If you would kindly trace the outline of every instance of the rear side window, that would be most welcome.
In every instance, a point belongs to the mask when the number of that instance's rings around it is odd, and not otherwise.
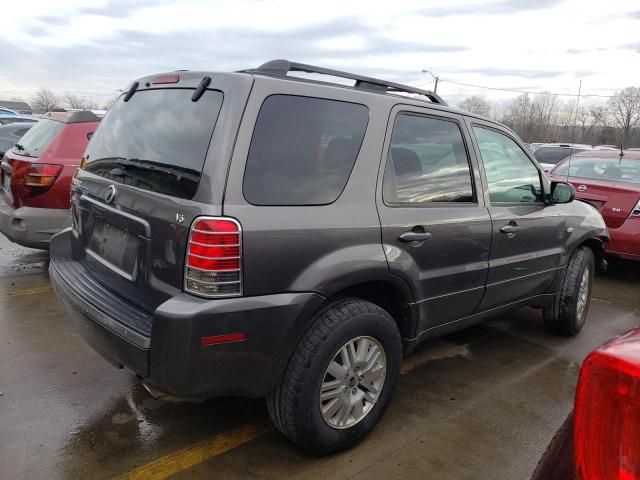
[[[117,182],[181,198],[190,199],[195,195],[212,135],[223,100],[223,94],[218,91],[208,91],[196,102],[192,102],[193,89],[153,89],[136,92],[126,103],[122,97],[114,104],[93,135],[86,151],[82,169]]]
[[[461,131],[457,123],[449,120],[406,114],[400,114],[396,120],[391,141],[383,185],[383,199],[388,204],[406,204],[413,205],[440,202],[474,202],[470,167],[466,150]]]
[[[35,124],[21,139],[15,148],[17,152],[23,155],[34,157],[39,157],[65,126],[64,123],[52,120],[44,119]]]
[[[342,192],[348,180],[364,137],[368,121],[368,109],[363,105],[331,100],[287,95],[272,95],[265,100],[258,115],[247,159],[243,184],[243,190],[246,200],[255,205],[322,205],[334,202]]]

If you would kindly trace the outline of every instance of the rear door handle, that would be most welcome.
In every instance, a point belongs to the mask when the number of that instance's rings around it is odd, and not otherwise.
[[[500,232],[506,234],[515,234],[522,229],[521,228],[521,227],[517,225],[513,224],[509,224],[500,228]]]
[[[428,232],[419,232],[409,231],[405,232],[399,236],[399,239],[404,242],[412,242],[429,240],[432,236],[432,234]]]

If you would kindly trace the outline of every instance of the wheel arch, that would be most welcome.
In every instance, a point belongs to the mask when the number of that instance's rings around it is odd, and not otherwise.
[[[335,283],[329,288],[321,293],[327,298],[323,306],[332,303],[341,298],[352,297],[371,302],[387,311],[394,319],[403,338],[413,338],[417,327],[418,313],[415,303],[413,293],[404,280],[386,271],[385,275],[370,275],[365,278],[349,281],[342,280]]]
[[[592,252],[594,256],[595,264],[596,268],[603,267],[604,258],[605,254],[604,244],[605,240],[599,237],[589,237],[584,239],[579,243],[575,247],[572,251],[568,258],[570,258],[573,254],[578,248],[585,247],[589,248]]]

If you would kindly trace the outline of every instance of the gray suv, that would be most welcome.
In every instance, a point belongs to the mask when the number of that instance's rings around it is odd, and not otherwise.
[[[561,335],[577,335],[587,317],[594,271],[608,235],[600,214],[591,206],[575,200],[571,185],[550,182],[514,133],[498,123],[449,108],[438,95],[412,87],[278,59],[256,69],[233,73],[175,72],[139,79],[119,98],[96,131],[72,183],[72,226],[52,238],[50,274],[58,295],[85,340],[117,366],[130,368],[147,385],[175,396],[196,399],[225,395],[267,398],[269,412],[278,429],[306,451],[322,455],[350,447],[372,430],[388,404],[405,355],[425,339],[458,330],[505,311],[525,306],[542,307],[546,328]],[[352,87],[301,77],[299,71],[353,80]]]

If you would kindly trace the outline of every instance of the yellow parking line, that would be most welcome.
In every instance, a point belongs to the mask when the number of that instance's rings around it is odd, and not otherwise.
[[[266,420],[240,426],[229,431],[221,433],[211,438],[142,466],[122,475],[118,480],[159,480],[167,478],[236,448],[253,440],[273,430],[272,424]],[[404,360],[402,373],[408,373],[431,361],[460,355],[465,356],[469,353],[466,345],[456,345],[445,343],[427,351]]]
[[[44,293],[52,291],[51,286],[47,286],[43,287],[39,287],[27,289],[18,290],[14,292],[4,293],[0,294],[0,298],[8,298],[18,296],[37,294]]]
[[[184,449],[137,468],[121,476],[119,480],[157,480],[164,479],[238,447],[249,442],[273,429],[272,423],[265,421],[244,425],[223,433]]]

